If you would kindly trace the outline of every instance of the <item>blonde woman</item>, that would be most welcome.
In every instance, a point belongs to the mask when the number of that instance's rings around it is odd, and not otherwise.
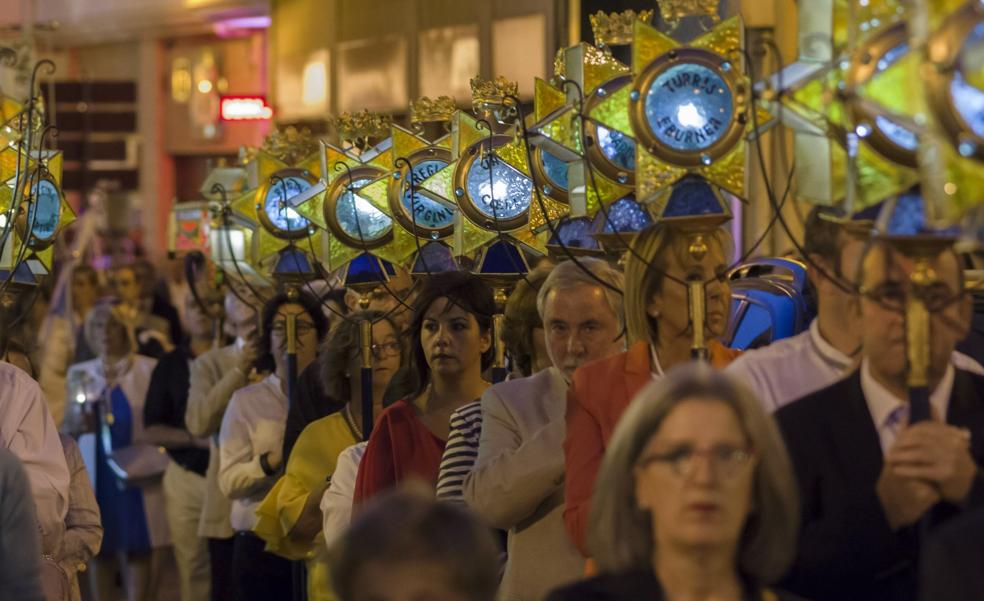
[[[725,276],[728,265],[729,236],[723,229],[705,236],[706,251],[699,259],[687,252],[692,241],[689,233],[665,222],[653,225],[639,233],[627,258],[624,289],[625,321],[630,346],[626,352],[581,367],[574,373],[568,395],[567,430],[564,446],[566,471],[564,520],[569,536],[586,556],[585,535],[596,475],[615,426],[637,392],[646,384],[677,365],[691,361],[692,326],[689,313],[687,281],[695,278],[704,282],[706,313],[704,327],[709,343],[709,363],[716,368],[724,368],[738,353],[724,346],[715,339],[725,333],[728,324],[730,293]]]

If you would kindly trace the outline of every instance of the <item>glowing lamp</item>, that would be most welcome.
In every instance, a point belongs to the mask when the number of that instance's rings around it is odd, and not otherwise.
[[[273,109],[266,104],[266,99],[261,96],[221,96],[220,101],[220,118],[224,121],[236,121],[269,120],[273,115]]]

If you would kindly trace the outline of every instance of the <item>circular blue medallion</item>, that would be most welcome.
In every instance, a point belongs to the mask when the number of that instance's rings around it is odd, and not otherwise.
[[[392,219],[372,205],[369,201],[352,192],[349,188],[358,189],[372,182],[372,178],[356,178],[338,198],[335,207],[335,214],[339,227],[348,235],[358,241],[368,243],[374,242],[387,233],[392,225]]]
[[[279,230],[287,232],[295,232],[306,230],[309,225],[309,221],[294,210],[289,201],[295,196],[309,189],[313,185],[304,178],[293,176],[273,178],[265,197],[263,208],[267,217],[272,225]]]
[[[411,177],[413,185],[416,191],[415,198],[411,198],[410,184],[405,183],[403,188],[402,203],[408,217],[418,226],[430,229],[441,229],[452,225],[454,217],[453,211],[440,203],[420,193],[420,188],[423,182],[447,166],[448,162],[436,159],[429,159],[414,164],[411,171]]]
[[[708,149],[725,136],[733,119],[734,103],[731,92],[723,78],[715,71],[703,65],[694,63],[681,63],[671,67],[657,76],[645,94],[644,105],[646,121],[657,140],[668,148],[683,152],[698,152]]]
[[[57,231],[60,217],[61,205],[61,199],[57,188],[53,182],[43,178],[34,188],[33,199],[29,206],[27,214],[27,223],[31,230],[31,234],[37,239],[43,242],[51,240]]]
[[[487,218],[500,221],[512,219],[521,216],[529,209],[533,187],[532,180],[504,162],[496,154],[492,153],[472,161],[467,174],[467,192],[476,208]]]
[[[604,156],[615,165],[621,169],[632,171],[635,169],[635,143],[633,139],[617,131],[609,129],[599,125],[597,128],[597,133],[598,143]]]
[[[544,173],[549,181],[549,184],[558,189],[564,191],[568,190],[568,164],[564,162],[546,150],[541,149],[541,159]]]

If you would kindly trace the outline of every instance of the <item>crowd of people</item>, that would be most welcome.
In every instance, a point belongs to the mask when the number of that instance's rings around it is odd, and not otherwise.
[[[817,313],[808,330],[745,353],[720,344],[730,320],[728,235],[706,236],[707,253],[688,254],[689,234],[663,222],[638,233],[622,267],[598,258],[545,260],[517,284],[504,310],[508,379],[491,384],[497,310],[492,289],[480,277],[460,270],[412,278],[402,271],[367,296],[319,281],[283,291],[247,286],[164,286],[147,260],[100,272],[81,264],[67,269],[61,286],[32,295],[10,331],[0,371],[0,598],[150,601],[178,588],[180,600],[437,601],[651,600],[684,601],[966,601],[984,599],[984,370],[967,346],[974,306],[965,288],[963,259],[950,248],[934,257],[929,362],[930,419],[910,423],[905,304],[910,297],[913,262],[817,209],[808,218],[804,247]],[[687,281],[704,280],[708,361],[695,361]],[[371,323],[371,344],[365,357],[361,327]],[[177,580],[166,578],[168,562],[176,565]]]

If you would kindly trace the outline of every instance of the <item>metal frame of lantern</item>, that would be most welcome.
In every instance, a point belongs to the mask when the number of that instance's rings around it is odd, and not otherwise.
[[[474,223],[489,231],[509,232],[520,228],[529,223],[529,211],[533,201],[533,188],[536,184],[530,176],[516,169],[497,154],[497,150],[515,141],[513,136],[501,134],[494,134],[489,138],[483,139],[473,144],[464,151],[455,168],[453,179],[454,188],[459,207],[463,214]],[[496,214],[490,215],[481,209],[477,200],[473,198],[469,186],[469,180],[476,161],[480,162],[479,168],[492,172],[490,177],[494,177],[496,166],[500,164],[506,169],[510,169],[529,180],[530,184],[529,201],[524,209],[517,214],[507,217]],[[495,208],[494,203],[499,201],[493,189],[490,193],[490,207]],[[486,160],[490,165],[480,164]]]
[[[643,70],[634,82],[630,106],[630,111],[633,127],[638,136],[637,142],[642,144],[656,157],[666,162],[683,167],[707,166],[726,155],[742,139],[746,125],[749,88],[740,78],[730,60],[704,49],[692,48],[677,48],[662,55]],[[670,71],[685,65],[704,69],[725,84],[732,107],[722,130],[703,135],[715,138],[710,144],[693,150],[683,150],[671,147],[653,129],[653,125],[647,115],[648,98],[659,78]],[[693,85],[688,79],[683,85]]]
[[[605,129],[609,136],[621,135],[627,138],[632,139],[613,129],[606,128],[593,119],[586,119],[584,126],[585,135],[594,141],[590,144],[586,144],[585,152],[591,166],[597,168],[599,172],[608,179],[621,185],[631,187],[635,185],[635,170],[617,164],[605,150],[601,142],[600,129]],[[633,78],[631,74],[627,73],[615,77],[603,83],[590,93],[585,102],[585,114],[591,115],[592,111],[608,98],[624,88],[632,86]],[[635,161],[634,148],[632,160]]]
[[[449,149],[438,146],[429,146],[412,151],[407,157],[397,157],[398,165],[391,178],[388,190],[388,202],[394,218],[403,228],[422,239],[432,240],[450,237],[454,232],[454,210],[443,207],[451,212],[451,221],[444,227],[435,228],[422,223],[420,218],[410,214],[410,210],[404,203],[404,199],[413,185],[414,197],[412,202],[414,206],[423,199],[438,204],[442,204],[430,197],[421,194],[420,184],[454,161]],[[417,180],[416,170],[433,162],[444,164]]]
[[[567,163],[558,158],[542,146],[534,146],[531,153],[532,158],[531,171],[535,182],[540,185],[540,192],[555,201],[564,204],[570,204],[569,184],[567,170]],[[565,182],[561,182],[555,177],[550,174],[551,170],[546,163],[551,159],[558,161],[563,164]]]
[[[319,182],[317,176],[307,169],[290,167],[278,170],[269,176],[261,183],[257,197],[262,200],[256,204],[257,216],[261,226],[274,236],[282,240],[294,241],[305,238],[311,235],[311,225],[308,219],[299,215],[306,223],[303,228],[294,229],[281,227],[271,219],[268,208],[271,201],[281,202],[288,205],[293,197],[299,195],[316,186]],[[307,181],[308,187],[292,196],[285,196],[282,189],[295,180]],[[294,206],[285,206],[284,210],[288,209],[297,210]],[[277,195],[271,198],[271,194]]]
[[[953,88],[962,69],[961,54],[967,40],[977,28],[984,23],[984,6],[977,2],[968,2],[943,21],[940,27],[927,42],[927,55],[932,67],[925,70],[927,81],[927,96],[931,107],[942,127],[942,131],[961,156],[984,161],[984,136],[976,132],[963,116],[953,96]]]
[[[856,89],[864,86],[875,76],[900,58],[890,56],[894,51],[903,45],[908,46],[908,29],[905,21],[899,21],[879,31],[867,39],[858,47],[847,71],[845,77],[849,89]],[[895,140],[884,130],[887,124],[901,129],[914,138],[917,135],[880,112],[875,110],[867,103],[861,102],[856,95],[852,95],[845,106],[850,115],[850,121],[862,129],[863,139],[877,152],[887,159],[904,167],[915,168],[919,165],[915,146],[906,148]]]
[[[341,223],[338,214],[339,202],[349,198],[353,204],[353,212],[356,216],[356,227],[360,229],[363,220],[355,200],[358,195],[358,189],[366,186],[382,177],[388,177],[390,172],[380,167],[366,164],[347,170],[344,175],[338,177],[332,181],[328,188],[323,207],[325,221],[331,234],[341,243],[351,248],[370,251],[384,246],[392,240],[394,235],[393,228],[395,224],[391,221],[389,228],[382,233],[372,237],[360,231],[358,237],[347,231]],[[358,181],[363,181],[362,185],[355,185]]]

